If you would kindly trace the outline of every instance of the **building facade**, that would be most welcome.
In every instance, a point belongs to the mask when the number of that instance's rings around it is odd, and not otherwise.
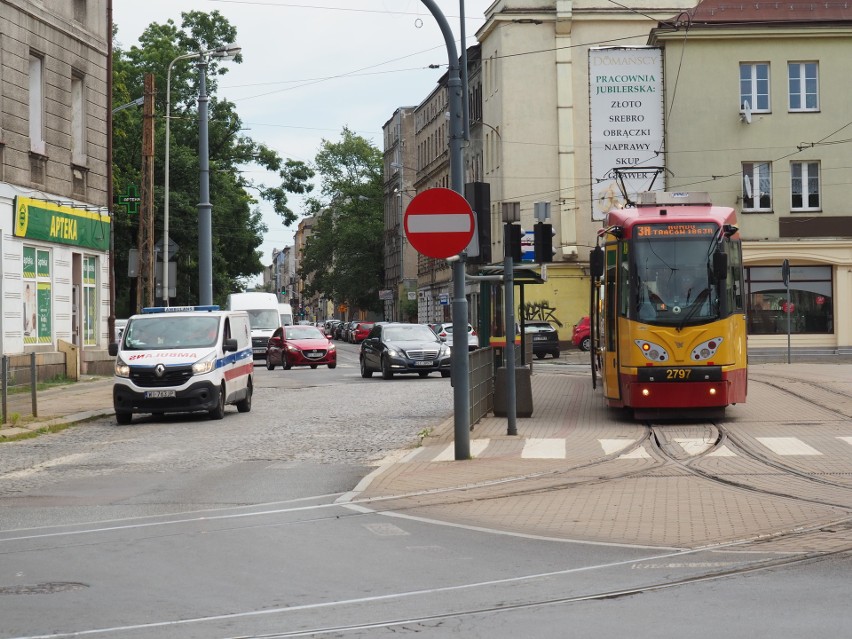
[[[665,64],[668,189],[673,190],[701,190],[709,192],[714,204],[734,207],[738,212],[746,280],[745,298],[748,311],[749,350],[755,354],[788,346],[788,328],[793,349],[818,353],[851,352],[852,344],[852,220],[846,200],[852,152],[849,142],[848,70],[844,67],[852,29],[852,8],[842,4],[807,5],[789,4],[729,5],[718,0],[706,0],[687,14],[655,28],[648,43],[663,48]],[[790,266],[785,282],[783,264]]]
[[[111,224],[109,209],[107,129],[110,85],[107,77],[109,46],[108,0],[4,0],[0,28],[0,227],[2,231],[0,293],[0,336],[3,353],[59,350],[60,342],[75,344],[81,351],[84,373],[88,362],[106,351],[110,306],[110,271],[109,256]]]

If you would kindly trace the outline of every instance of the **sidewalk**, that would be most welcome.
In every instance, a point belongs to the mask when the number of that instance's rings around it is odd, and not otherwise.
[[[0,424],[0,439],[35,431],[55,425],[73,423],[96,417],[113,414],[112,399],[113,377],[83,376],[80,381],[37,392],[37,417],[32,417],[30,394],[9,400],[8,408],[10,415],[18,412],[22,417],[16,424],[10,423]]]

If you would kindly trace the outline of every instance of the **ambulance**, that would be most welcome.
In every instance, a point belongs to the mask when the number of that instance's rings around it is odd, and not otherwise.
[[[223,419],[226,405],[235,404],[239,412],[250,412],[253,387],[253,357],[249,317],[245,311],[221,311],[217,305],[180,307],[150,307],[129,318],[118,342],[109,344],[109,354],[116,357],[113,391],[113,401],[117,424],[131,424],[133,414],[152,414],[204,412],[212,419]]]

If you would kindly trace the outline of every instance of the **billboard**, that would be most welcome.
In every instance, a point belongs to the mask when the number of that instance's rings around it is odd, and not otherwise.
[[[630,199],[635,202],[636,194],[651,189],[665,189],[665,176],[661,168],[664,164],[664,138],[663,121],[664,103],[662,73],[662,50],[654,47],[605,47],[589,49],[589,86],[591,177],[592,181],[592,216],[594,220],[602,220],[610,209],[623,207],[626,202],[620,186],[624,186]]]

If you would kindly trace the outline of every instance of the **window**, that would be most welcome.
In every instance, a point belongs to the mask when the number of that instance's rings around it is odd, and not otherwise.
[[[791,210],[806,210],[811,211],[820,209],[820,195],[819,162],[791,162]]]
[[[782,280],[781,269],[780,265],[769,267],[746,267],[747,288],[749,304],[748,315],[748,334],[786,334],[789,319],[790,333],[824,334],[833,332],[832,268],[828,266],[791,266],[790,274],[789,301],[787,297],[787,289]]]
[[[743,211],[772,211],[771,188],[771,176],[770,163],[743,163]]]
[[[72,163],[80,166],[84,166],[87,160],[86,145],[86,112],[85,89],[83,78],[76,74],[71,77],[71,143]]]
[[[42,155],[46,155],[46,145],[43,138],[43,117],[44,113],[43,96],[43,57],[31,53],[29,64],[29,132],[31,152]]]
[[[23,264],[22,273],[24,290],[23,295],[23,332],[25,345],[46,344],[52,343],[52,327],[51,323],[52,309],[52,293],[50,275],[50,252],[30,246],[23,246]]]
[[[818,89],[818,62],[792,62],[788,64],[789,100],[789,111],[815,111],[819,110]]]
[[[83,259],[83,316],[82,321],[84,345],[94,345],[98,343],[97,334],[98,318],[97,279],[96,266],[97,268],[97,258],[93,256],[85,256]]]
[[[745,110],[747,103],[749,109],[753,112],[770,112],[769,83],[769,63],[740,63],[740,108]]]

